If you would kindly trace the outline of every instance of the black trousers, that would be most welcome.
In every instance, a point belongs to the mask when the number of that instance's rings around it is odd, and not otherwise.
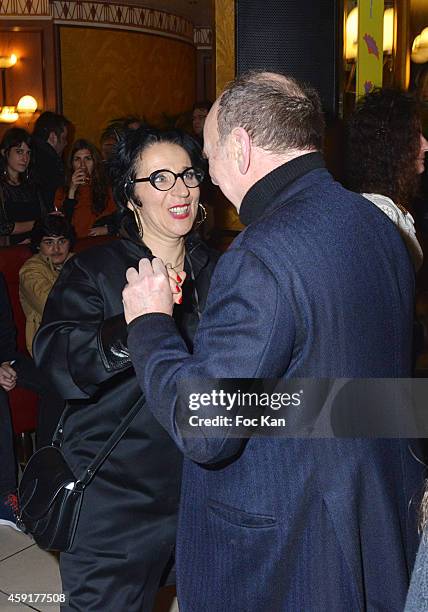
[[[175,517],[146,518],[147,522],[136,515],[135,525],[121,523],[120,513],[113,499],[111,505],[106,498],[103,513],[99,513],[99,503],[92,506],[94,510],[90,525],[87,521],[87,514],[84,507],[79,522],[77,537],[70,553],[60,553],[60,570],[62,582],[62,592],[69,594],[69,605],[60,610],[78,612],[152,612],[157,592],[160,587],[175,583],[174,551],[175,545],[176,521]],[[108,528],[112,534],[110,538],[104,533],[104,528]],[[94,536],[85,537],[92,526]],[[85,495],[96,481],[96,477],[86,490]]]
[[[105,462],[85,490],[74,541],[70,551],[60,555],[60,569],[63,592],[70,594],[70,604],[64,610],[79,612],[151,612],[158,589],[165,584],[175,583],[172,569],[175,544],[177,517],[176,513],[166,514],[162,512],[163,506],[161,499],[155,501],[150,493],[150,484],[147,490],[137,477],[145,460],[144,453],[132,463],[122,463],[120,445],[127,446],[128,440],[122,440],[116,450]],[[79,439],[74,437],[69,442],[70,446],[79,446]],[[162,497],[168,500],[168,490]]]
[[[17,481],[17,466],[14,453],[13,434],[8,397],[8,394],[0,386],[0,498],[16,489]]]

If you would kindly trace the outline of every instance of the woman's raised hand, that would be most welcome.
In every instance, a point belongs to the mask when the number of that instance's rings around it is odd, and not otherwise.
[[[80,185],[87,184],[88,180],[88,176],[86,170],[83,168],[79,168],[72,173],[68,196],[69,198],[73,199],[75,195],[77,189]]]

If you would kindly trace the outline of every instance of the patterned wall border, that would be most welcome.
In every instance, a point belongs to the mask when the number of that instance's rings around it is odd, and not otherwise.
[[[55,23],[76,24],[97,27],[109,27],[136,30],[155,33],[188,41],[193,43],[193,24],[184,18],[158,10],[141,7],[122,5],[121,4],[77,1],[53,1],[53,15]]]
[[[82,25],[88,27],[104,27],[153,33],[186,41],[199,46],[195,38],[193,24],[185,18],[158,10],[115,3],[105,3],[84,1],[42,0],[0,0],[0,18],[14,19],[53,18],[55,24],[76,25]]]
[[[43,18],[52,18],[52,14],[49,0],[0,0],[0,18],[27,19],[32,17]]]

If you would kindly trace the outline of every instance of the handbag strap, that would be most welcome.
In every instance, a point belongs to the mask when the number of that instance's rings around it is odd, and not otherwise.
[[[92,461],[82,474],[75,484],[75,490],[81,490],[87,486],[95,475],[98,470],[113,450],[117,444],[126,432],[132,421],[143,406],[138,400],[113,432]],[[62,442],[63,426],[66,408],[61,417],[54,435],[52,445],[60,448]]]
[[[141,403],[137,401],[133,407],[128,413],[111,435],[97,454],[94,459],[86,469],[76,484],[76,488],[80,483],[81,489],[88,485],[98,470],[113,450],[125,433],[133,420],[142,407]]]

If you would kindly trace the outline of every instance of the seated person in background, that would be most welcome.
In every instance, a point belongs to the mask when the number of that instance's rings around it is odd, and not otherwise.
[[[117,233],[116,217],[117,211],[108,182],[107,176],[99,153],[95,146],[87,140],[79,139],[73,145],[67,167],[67,186],[58,189],[55,196],[55,207],[62,211],[67,219],[74,227],[78,239],[89,236],[97,236]]]
[[[31,231],[35,222],[45,215],[45,205],[39,192],[30,174],[30,165],[32,144],[30,134],[22,128],[12,128],[6,131],[0,144],[0,245],[5,246],[28,242]]]
[[[424,159],[428,144],[421,131],[421,122],[417,103],[414,98],[403,92],[390,89],[378,89],[360,99],[353,114],[348,123],[347,162],[348,186],[370,200],[395,223],[406,244],[416,270],[420,269],[423,259],[423,253],[415,233],[414,220],[408,209],[411,201],[417,192],[420,176],[424,171]]]
[[[101,134],[100,143],[100,148],[103,161],[107,161],[111,156],[114,147],[125,130],[129,129],[134,130],[144,127],[148,128],[150,127],[145,120],[137,116],[130,115],[110,120],[108,124]]]
[[[192,111],[192,126],[194,134],[199,141],[203,143],[203,132],[205,120],[212,105],[212,103],[208,101],[201,101],[194,103]]]
[[[117,143],[119,138],[119,131],[115,127],[109,126],[105,128],[101,135],[100,144],[100,150],[103,163],[108,162],[112,154],[113,150]]]
[[[63,402],[51,388],[42,372],[36,368],[32,359],[28,356],[18,351],[16,343],[16,331],[5,279],[0,272],[0,525],[4,524],[16,528],[16,519],[18,511],[18,503],[16,494],[17,478],[17,466],[14,451],[13,441],[14,437],[11,419],[8,394],[14,387],[22,387],[35,392],[40,396],[38,407],[37,445],[41,446],[50,443],[57,422],[62,411]]]
[[[73,243],[74,233],[67,220],[59,214],[51,214],[35,224],[31,234],[31,249],[35,254],[24,263],[19,272],[19,294],[21,305],[26,317],[26,343],[27,349],[32,355],[32,342],[41,322],[44,308],[48,295],[64,264],[73,254],[69,252]]]
[[[141,127],[148,127],[148,125],[145,120],[140,118],[140,117],[132,115],[128,115],[130,116],[125,116],[123,119],[123,125],[124,129],[136,130],[140,128]]]
[[[65,179],[65,170],[62,155],[68,141],[68,133],[69,121],[62,115],[49,111],[45,111],[40,115],[35,123],[33,132],[34,158],[34,168],[36,180],[40,186],[41,192],[49,211],[53,209],[53,204],[56,191],[58,187],[64,185]]]
[[[8,525],[16,529],[16,519],[18,512],[18,502],[16,493],[17,481],[17,474],[13,440],[13,431],[9,407],[8,394],[17,384],[17,375],[12,366],[17,357],[14,322],[5,280],[0,272],[0,467],[0,525]]]

